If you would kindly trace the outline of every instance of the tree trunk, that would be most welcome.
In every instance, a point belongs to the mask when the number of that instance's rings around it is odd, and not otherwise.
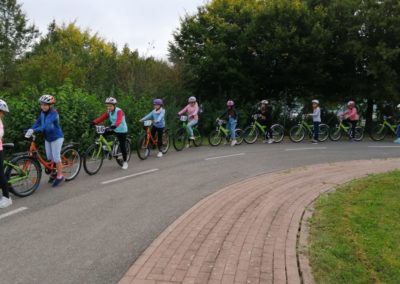
[[[369,98],[367,102],[366,118],[366,122],[365,129],[368,133],[369,132],[372,126],[373,122],[373,112],[374,100],[370,98]]]

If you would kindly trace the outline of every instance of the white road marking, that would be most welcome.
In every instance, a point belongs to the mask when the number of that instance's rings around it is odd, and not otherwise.
[[[0,220],[5,218],[19,213],[28,209],[27,207],[20,207],[20,208],[10,211],[4,214],[0,215]]]
[[[326,147],[311,147],[309,148],[293,148],[285,149],[285,151],[301,151],[305,150],[303,151],[310,150],[324,150],[328,148]]]
[[[240,154],[228,155],[224,156],[212,157],[204,159],[207,160],[205,161],[220,159],[232,157],[242,156],[246,154],[244,153],[238,153]]]
[[[143,175],[153,173],[157,171],[159,171],[159,169],[153,169],[149,170],[141,172],[126,176],[121,177],[106,181],[100,183],[103,185],[104,185],[116,182],[127,179]]]
[[[400,148],[400,146],[368,146],[368,148]]]

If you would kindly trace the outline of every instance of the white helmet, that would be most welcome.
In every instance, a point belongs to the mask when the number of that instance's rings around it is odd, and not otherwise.
[[[108,97],[105,101],[105,104],[111,104],[116,105],[117,104],[117,100],[116,99],[112,97]]]
[[[313,101],[312,99],[312,103],[318,104],[319,106],[319,100],[314,99]]]
[[[197,101],[196,97],[192,96],[190,98],[189,96],[188,102],[191,103],[196,102]]]
[[[55,104],[55,102],[56,102],[54,97],[50,95],[46,94],[44,95],[43,95],[39,98],[39,102],[43,104]]]
[[[0,99],[0,111],[7,112],[9,112],[9,109],[7,103],[3,100]]]
[[[397,108],[400,109],[400,104],[399,105],[398,103]]]
[[[355,103],[354,101],[349,101],[347,105],[349,106],[353,105],[354,107]]]
[[[261,103],[262,104],[268,105],[269,103],[269,101],[267,100],[262,100]]]

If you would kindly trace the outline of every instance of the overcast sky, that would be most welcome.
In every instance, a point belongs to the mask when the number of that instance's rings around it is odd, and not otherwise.
[[[179,27],[180,19],[187,13],[192,14],[196,12],[196,8],[205,3],[205,0],[100,0],[18,0],[28,17],[39,29],[43,35],[46,33],[48,25],[54,18],[58,24],[76,21],[79,26],[84,29],[88,28],[97,33],[108,41],[116,42],[120,48],[127,43],[131,49],[138,49],[140,54],[160,58],[166,59],[168,42],[172,39],[172,32]]]

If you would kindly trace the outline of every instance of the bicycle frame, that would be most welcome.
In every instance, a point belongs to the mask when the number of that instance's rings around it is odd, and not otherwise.
[[[56,166],[54,162],[52,161],[48,161],[41,156],[39,151],[36,146],[35,137],[33,136],[28,153],[28,155],[34,158],[36,158],[43,167],[50,172],[56,171]]]
[[[103,148],[103,146],[106,146],[106,150],[110,153],[111,153],[113,145],[114,145],[114,141],[108,141],[103,135],[99,135],[99,136],[96,141],[96,144],[99,144],[98,153],[97,152],[96,157],[99,157]]]
[[[385,128],[385,126],[389,128],[395,135],[396,133],[396,131],[397,125],[393,125],[386,120],[388,119],[384,119],[383,125]]]
[[[10,167],[14,169],[17,173],[18,171],[18,176],[10,179],[8,181],[9,184],[12,185],[18,182],[26,179],[27,174],[26,170],[25,170],[20,167],[13,164],[8,161],[4,161],[4,168]]]
[[[156,137],[154,138],[151,133],[151,130],[149,126],[146,126],[147,143],[148,144],[144,146],[146,146],[147,148],[150,143],[153,145],[157,145],[158,141],[158,138]]]
[[[300,125],[309,133],[307,134],[312,134],[313,132],[313,125],[308,124],[304,119],[303,121],[301,121]]]
[[[220,132],[222,132],[227,138],[230,132],[230,130],[229,130],[223,126],[222,125],[218,125],[217,127],[217,131]]]

